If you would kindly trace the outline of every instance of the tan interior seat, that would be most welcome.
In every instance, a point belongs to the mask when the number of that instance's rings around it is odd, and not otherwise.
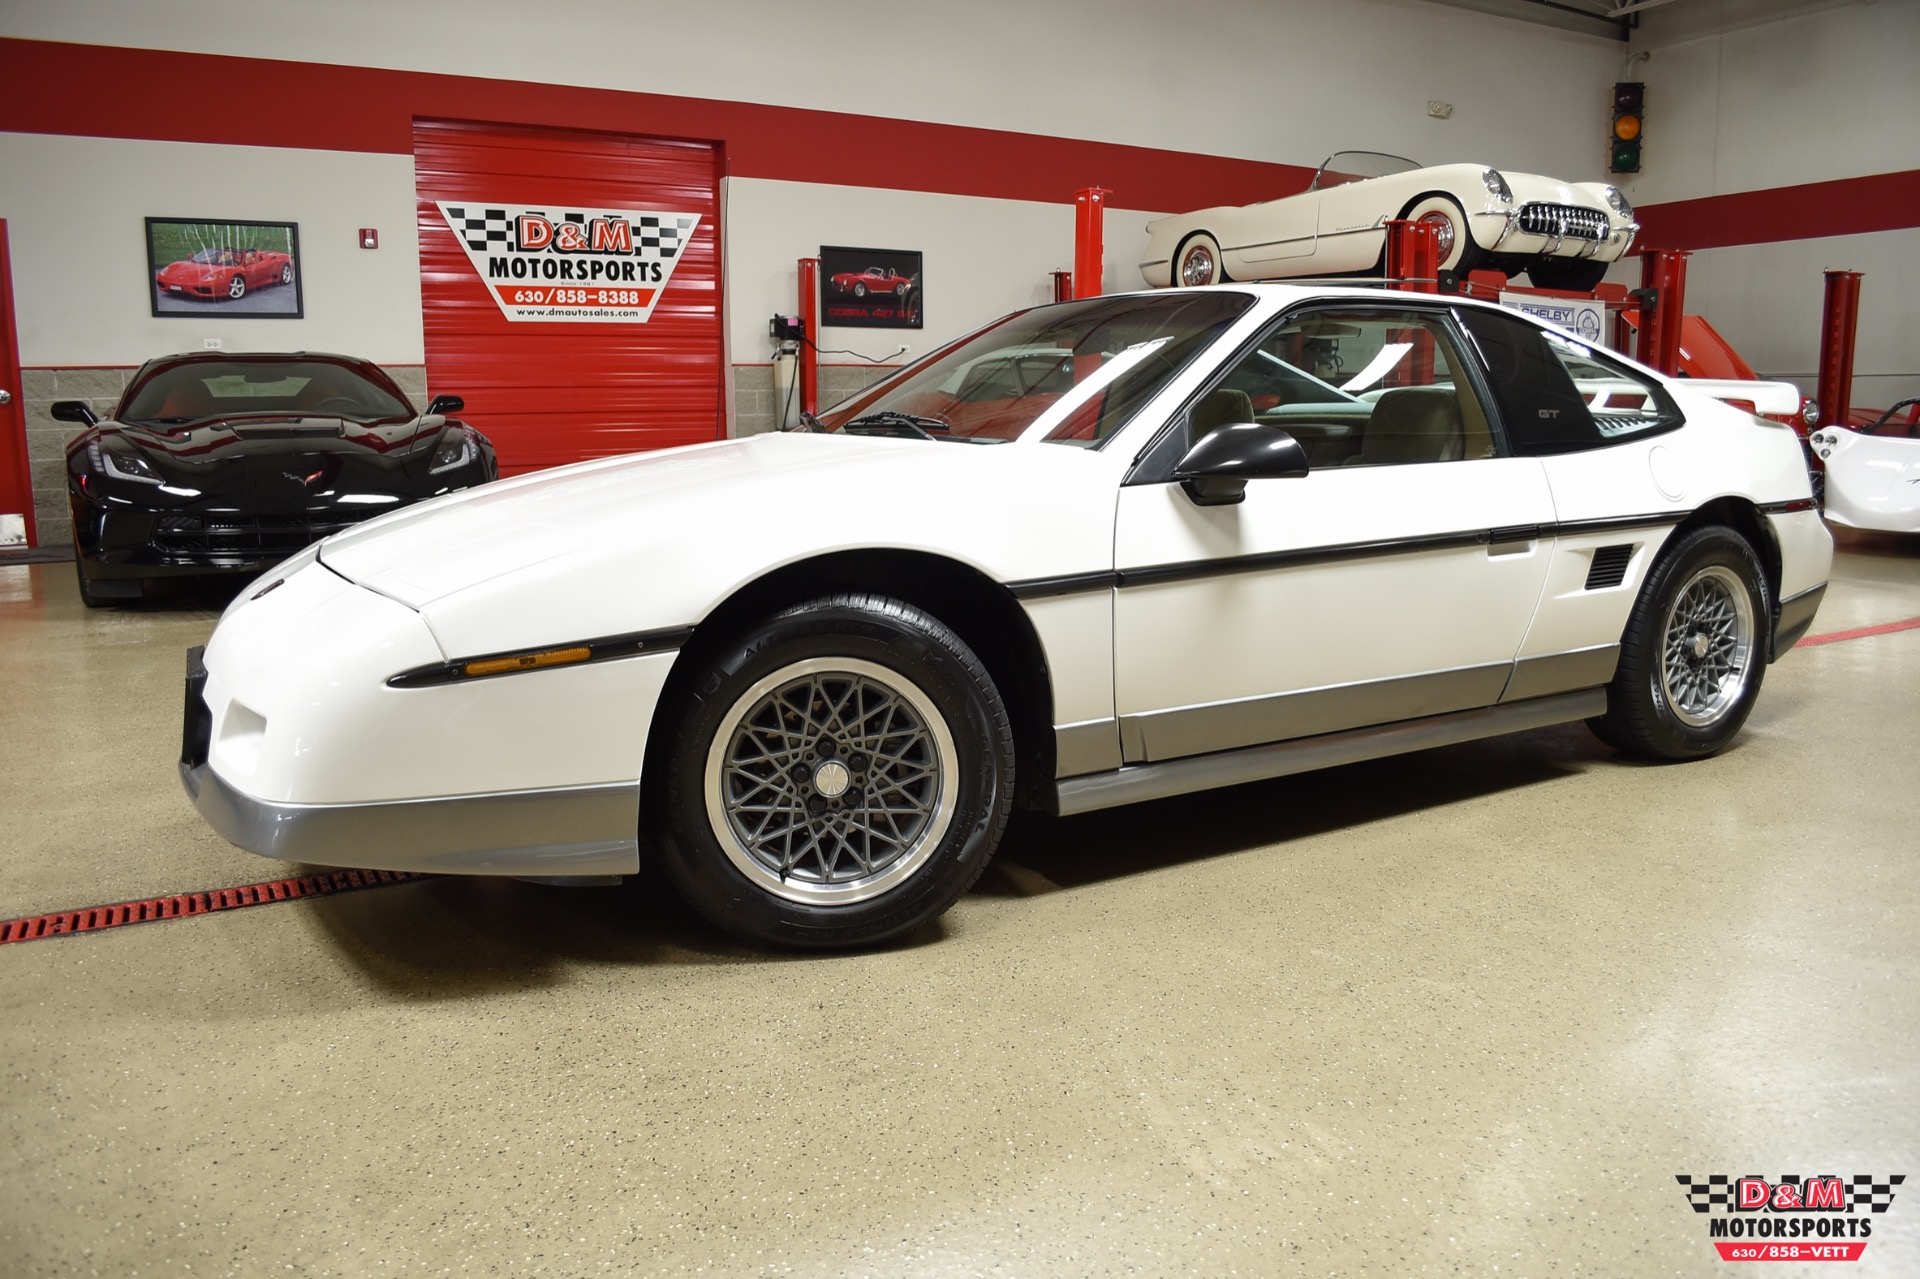
[[[1190,415],[1190,433],[1189,448],[1210,432],[1220,427],[1235,424],[1251,424],[1256,421],[1250,397],[1245,391],[1219,387],[1207,394],[1195,407]]]
[[[1351,461],[1355,464],[1370,465],[1413,464],[1463,459],[1464,453],[1463,423],[1457,395],[1452,388],[1435,386],[1398,388],[1386,391],[1375,405],[1367,425],[1359,455]]]

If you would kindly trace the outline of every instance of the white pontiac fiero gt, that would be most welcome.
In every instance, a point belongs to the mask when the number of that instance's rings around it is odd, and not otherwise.
[[[238,598],[189,668],[182,775],[201,812],[230,841],[269,856],[330,865],[554,878],[633,874],[644,846],[698,910],[741,937],[794,947],[845,947],[897,938],[945,910],[982,873],[1016,804],[1069,814],[1561,722],[1586,720],[1609,744],[1660,760],[1703,757],[1728,743],[1753,708],[1766,666],[1808,629],[1832,556],[1795,435],[1507,309],[1437,296],[1256,285],[1107,296],[1030,309],[991,324],[836,407],[809,433],[761,436],[578,464],[439,498],[335,536],[270,572]]]
[[[1339,152],[1327,159],[1303,193],[1247,206],[1221,206],[1161,219],[1148,224],[1149,244],[1140,268],[1147,284],[1159,286],[1381,273],[1388,219],[1402,218],[1430,224],[1437,232],[1440,269],[1460,273],[1488,267],[1513,275],[1525,272],[1536,287],[1585,291],[1600,283],[1609,265],[1628,251],[1639,228],[1627,198],[1612,185],[1568,182],[1533,174],[1505,172],[1475,163],[1422,167],[1405,158],[1370,152]]]

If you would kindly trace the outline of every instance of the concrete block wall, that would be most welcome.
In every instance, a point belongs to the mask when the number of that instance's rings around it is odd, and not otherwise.
[[[52,418],[51,405],[61,400],[85,400],[103,418],[111,413],[136,367],[114,368],[31,368],[22,370],[22,391],[37,537],[39,546],[71,545],[72,540],[67,497],[65,455],[66,445],[81,432],[78,426]],[[391,366],[385,370],[418,408],[424,409],[428,398],[426,371],[423,366]]]
[[[746,364],[733,367],[734,434],[740,437],[774,430],[777,414],[772,366],[764,364]],[[894,371],[898,365],[823,365],[819,370],[819,403],[823,409],[859,392]]]

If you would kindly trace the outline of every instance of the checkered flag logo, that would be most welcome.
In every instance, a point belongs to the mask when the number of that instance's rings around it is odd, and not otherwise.
[[[626,219],[632,228],[634,250],[641,255],[667,260],[675,258],[690,239],[698,220],[697,215],[652,213],[635,215],[618,212],[564,211],[554,218],[543,210],[521,210],[550,217],[556,224],[572,224],[585,229],[595,218]],[[450,228],[474,254],[509,248],[513,243],[514,214],[504,207],[441,205]]]
[[[1688,1174],[1678,1174],[1675,1178],[1695,1213],[1705,1214],[1717,1211],[1732,1215],[1736,1210],[1736,1177],[1716,1174],[1701,1178]],[[1882,1177],[1871,1174],[1857,1174],[1842,1180],[1847,1189],[1847,1202],[1842,1210],[1849,1213],[1863,1210],[1878,1214],[1887,1212],[1893,1203],[1895,1188],[1904,1184],[1905,1174],[1893,1174]],[[1768,1180],[1775,1186],[1802,1186],[1808,1178],[1798,1174],[1784,1174]],[[1813,1211],[1806,1209],[1788,1209],[1787,1211]]]
[[[504,247],[511,241],[512,220],[504,208],[473,208],[454,206],[442,206],[450,227],[462,240],[468,249],[477,252],[485,252],[491,248]]]
[[[1703,1181],[1695,1179],[1689,1175],[1679,1174],[1676,1178],[1694,1211],[1701,1214],[1709,1213],[1717,1207],[1723,1212],[1732,1212],[1732,1179],[1725,1175],[1710,1175]]]
[[[1872,1213],[1885,1213],[1891,1206],[1894,1196],[1894,1189],[1905,1181],[1905,1174],[1893,1174],[1881,1179],[1869,1174],[1856,1174],[1849,1181],[1849,1201],[1852,1206],[1869,1208]]]
[[[439,201],[436,205],[479,279],[508,321],[647,323],[698,231],[701,214],[658,210],[567,209],[549,205]]]

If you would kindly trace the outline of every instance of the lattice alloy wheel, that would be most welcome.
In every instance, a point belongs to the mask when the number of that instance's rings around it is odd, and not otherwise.
[[[1608,710],[1587,723],[1608,744],[1654,759],[1676,761],[1710,756],[1731,741],[1752,711],[1765,672],[1768,650],[1761,624],[1771,617],[1769,582],[1751,545],[1733,529],[1711,524],[1679,534],[1649,574],[1624,629],[1616,675],[1607,688]]]
[[[945,720],[924,691],[904,676],[873,662],[823,656],[789,664],[751,685],[726,713],[708,753],[705,775],[709,820],[723,851],[741,872],[777,897],[814,905],[849,904],[882,894],[922,866],[952,824],[958,776],[956,746]]]
[[[953,630],[921,608],[881,595],[850,591],[794,605],[724,643],[689,651],[682,692],[662,711],[642,788],[644,816],[661,868],[686,900],[719,927],[756,942],[811,950],[869,945],[904,936],[944,911],[979,877],[997,846],[1012,805],[1015,765],[1011,716],[984,664]]]
[[[1744,583],[1726,566],[1710,565],[1697,571],[1678,592],[1666,616],[1661,671],[1662,688],[1674,716],[1694,728],[1710,726],[1738,701],[1749,674],[1753,655],[1754,621],[1749,593]]]

